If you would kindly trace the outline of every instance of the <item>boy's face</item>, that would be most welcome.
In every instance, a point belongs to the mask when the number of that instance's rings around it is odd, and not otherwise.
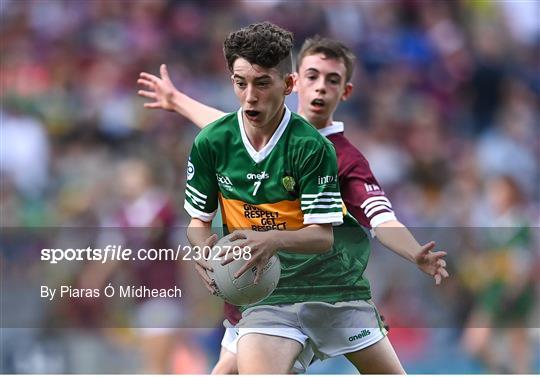
[[[277,125],[282,115],[281,111],[284,104],[285,96],[291,93],[293,85],[292,75],[286,75],[283,77],[276,68],[264,68],[257,65],[253,65],[243,58],[237,58],[233,65],[233,74],[231,77],[235,93],[239,100],[243,111],[243,121],[256,128],[265,128]]]
[[[352,84],[346,81],[346,68],[344,62],[340,59],[327,58],[323,53],[305,56],[302,61],[297,73],[295,83],[295,89],[298,93],[299,101],[299,113],[312,123],[318,125],[324,122],[324,127],[331,119],[333,114],[340,100],[345,100],[349,97],[352,90]]]

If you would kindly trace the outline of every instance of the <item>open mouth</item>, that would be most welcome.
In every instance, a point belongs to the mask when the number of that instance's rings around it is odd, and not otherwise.
[[[260,113],[259,111],[251,110],[246,110],[245,112],[246,116],[250,119],[256,119]]]
[[[311,104],[312,106],[318,109],[322,109],[325,105],[325,101],[321,99],[318,98],[313,100],[312,99]]]

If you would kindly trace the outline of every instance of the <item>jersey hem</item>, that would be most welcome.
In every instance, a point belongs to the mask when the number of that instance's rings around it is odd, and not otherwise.
[[[332,304],[345,301],[363,300],[367,300],[371,299],[371,291],[365,291],[360,293],[356,292],[347,295],[333,296],[294,295],[295,297],[291,299],[290,294],[286,295],[271,295],[269,299],[264,300],[258,303],[240,308],[241,312],[245,311],[247,309],[259,306],[268,305],[281,305],[308,302],[322,302]]]
[[[332,226],[338,226],[343,224],[343,215],[340,211],[339,215],[335,215],[319,214],[305,214],[304,217],[304,222],[303,220],[304,225],[319,224],[332,224]]]
[[[370,224],[373,229],[385,222],[394,220],[398,221],[394,213],[392,212],[385,212],[375,216],[371,219]]]

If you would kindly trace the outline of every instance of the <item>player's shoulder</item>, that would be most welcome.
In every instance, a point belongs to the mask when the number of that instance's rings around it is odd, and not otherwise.
[[[289,128],[291,144],[292,146],[309,147],[323,146],[326,148],[330,147],[332,149],[334,148],[331,142],[319,133],[317,129],[305,119],[301,116],[295,113],[291,113],[290,126]]]
[[[234,130],[238,128],[237,112],[233,112],[225,115],[209,124],[201,130],[195,139],[195,144],[204,144],[209,143],[213,144],[220,141],[224,141],[226,134],[230,134]]]
[[[337,133],[326,136],[331,141],[335,148],[338,159],[341,159],[345,162],[350,161],[355,163],[355,164],[369,168],[369,163],[367,159],[363,153],[353,144],[350,141],[343,133]]]

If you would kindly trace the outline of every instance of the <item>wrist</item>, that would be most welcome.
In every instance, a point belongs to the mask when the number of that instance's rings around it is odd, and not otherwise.
[[[420,265],[420,261],[421,261],[420,257],[422,253],[422,248],[420,245],[417,249],[416,247],[411,257],[411,261],[417,265]]]
[[[185,98],[185,94],[182,93],[177,90],[174,90],[172,97],[172,106],[174,111],[181,114],[181,115],[185,116],[184,111],[182,104],[183,103]]]
[[[282,232],[275,230],[271,230],[267,232],[268,236],[268,240],[270,244],[274,254],[276,254],[278,250],[284,249],[285,244],[284,246],[283,238],[279,236]]]

